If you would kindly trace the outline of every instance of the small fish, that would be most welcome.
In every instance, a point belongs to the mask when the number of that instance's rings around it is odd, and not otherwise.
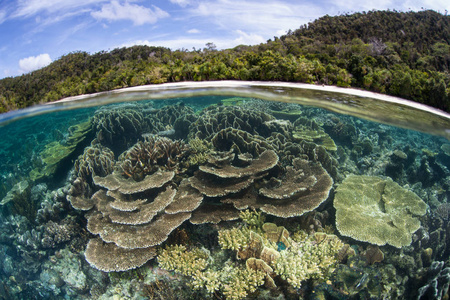
[[[169,137],[175,135],[175,130],[173,129],[168,129],[170,130],[161,131],[157,133],[157,135],[162,136]]]
[[[357,284],[356,283],[355,289],[358,290],[363,288],[366,284],[369,278],[368,274],[366,273],[363,274],[363,275]]]

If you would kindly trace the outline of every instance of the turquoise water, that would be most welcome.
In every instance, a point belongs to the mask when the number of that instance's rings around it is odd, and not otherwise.
[[[447,299],[450,280],[449,253],[450,118],[447,114],[422,107],[414,108],[398,99],[346,90],[314,90],[288,85],[243,83],[209,85],[155,86],[82,97],[1,116],[0,139],[0,278],[0,299]]]

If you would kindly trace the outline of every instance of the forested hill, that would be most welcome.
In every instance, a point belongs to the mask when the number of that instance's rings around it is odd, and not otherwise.
[[[348,14],[334,17],[325,16],[286,34],[256,46],[238,46],[232,49],[217,51],[211,42],[205,49],[189,51],[185,50],[172,51],[162,47],[137,46],[92,54],[84,52],[74,52],[66,55],[44,68],[22,76],[0,80],[0,112],[80,94],[97,92],[131,86],[189,80],[222,80],[227,79],[250,80],[275,80],[354,87],[401,97],[427,104],[448,111],[450,110],[450,17],[431,11],[411,12],[372,11],[365,13]]]

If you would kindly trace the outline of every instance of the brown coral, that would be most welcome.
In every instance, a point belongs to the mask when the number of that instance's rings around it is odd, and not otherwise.
[[[86,248],[85,255],[87,261],[94,267],[105,272],[122,271],[136,268],[141,266],[156,255],[156,252],[154,248],[148,248],[126,249],[118,247],[112,243],[104,243],[100,238],[96,238],[90,240]]]
[[[212,106],[203,110],[199,118],[191,124],[190,129],[191,135],[188,137],[192,139],[196,137],[209,140],[217,133],[221,130],[230,127],[248,132],[252,134],[257,134],[263,136],[271,135],[265,123],[267,121],[274,120],[274,117],[266,113],[240,107],[232,106]]]
[[[253,196],[250,194],[245,197],[229,197],[221,202],[229,203],[233,203],[236,208],[241,209],[249,207],[256,209],[260,209],[266,213],[285,218],[295,216],[299,216],[316,208],[327,199],[333,183],[332,179],[320,164],[300,159],[296,159],[293,163],[293,167],[287,169],[284,175],[266,182],[266,186],[259,189],[260,196]]]
[[[140,192],[154,188],[158,188],[161,187],[168,182],[172,180],[175,174],[173,171],[159,171],[147,176],[141,181],[136,181],[130,178],[126,179],[120,175],[115,173],[109,175],[105,177],[95,176],[93,178],[95,184],[109,190],[116,190],[124,194],[131,194]]]
[[[145,136],[144,140],[138,142],[132,147],[120,156],[120,168],[125,176],[130,177],[136,180],[140,180],[146,175],[154,173],[157,170],[176,170],[180,167],[180,163],[187,158],[189,146],[181,141],[173,141],[168,138],[156,136]]]
[[[83,154],[79,156],[74,165],[77,176],[87,182],[92,176],[105,176],[112,173],[114,169],[115,162],[114,161],[114,153],[108,148],[99,144],[95,144],[85,148]]]
[[[197,189],[203,194],[210,197],[221,197],[232,193],[236,193],[248,187],[261,175],[275,166],[278,161],[278,157],[275,152],[271,150],[266,150],[256,159],[250,159],[245,156],[236,156],[232,153],[227,153],[223,158],[212,157],[208,160],[209,164],[200,167],[200,171],[196,173],[194,177],[189,178],[189,182],[191,186]]]

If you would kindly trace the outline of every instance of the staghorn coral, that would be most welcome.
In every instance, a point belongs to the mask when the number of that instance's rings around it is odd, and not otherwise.
[[[223,249],[230,249],[237,252],[237,258],[246,261],[247,266],[257,270],[263,271],[266,275],[265,280],[267,286],[272,288],[276,285],[274,280],[276,276],[286,281],[296,288],[300,288],[302,281],[310,279],[323,281],[327,280],[334,269],[339,260],[339,253],[346,247],[336,236],[323,233],[316,233],[309,235],[305,233],[301,234],[295,234],[295,239],[292,239],[285,228],[272,223],[265,223],[260,227],[255,227],[251,228],[248,226],[223,230],[219,230],[219,243]],[[285,246],[280,248],[280,242]]]
[[[169,138],[154,136],[146,136],[143,141],[139,141],[135,145],[125,152],[119,157],[119,168],[125,176],[130,177],[138,181],[142,179],[146,175],[152,174],[157,170],[176,170],[181,169],[181,165],[184,160],[186,160],[189,153],[189,146],[181,141],[173,141]]]
[[[245,268],[226,265],[220,269],[216,270],[209,267],[208,262],[209,254],[203,250],[198,248],[194,248],[187,250],[185,246],[179,245],[173,245],[161,250],[158,256],[159,266],[163,269],[177,272],[185,276],[191,277],[191,284],[194,289],[205,289],[211,294],[217,291],[222,292],[226,299],[243,299],[249,294],[255,292],[257,287],[263,284],[265,275],[263,271],[253,269],[249,267]]]
[[[274,272],[289,283],[296,288],[300,288],[303,280],[312,279],[325,281],[331,274],[338,261],[337,255],[344,245],[336,236],[320,233],[316,233],[300,241],[293,241],[290,248],[285,251],[280,251],[280,256],[276,261],[274,267]]]
[[[347,236],[360,241],[368,242],[372,244],[381,245],[389,244],[395,247],[400,248],[411,244],[412,239],[412,235],[420,226],[420,221],[415,217],[425,215],[427,205],[414,193],[401,187],[389,178],[385,179],[373,176],[366,176],[350,175],[337,187],[334,202],[336,210],[336,227],[342,235]]]
[[[158,262],[160,267],[166,270],[175,271],[183,275],[188,276],[192,276],[199,272],[204,270],[207,266],[208,253],[198,248],[194,248],[189,251],[186,251],[186,247],[182,245],[173,245],[167,246],[158,254]]]

